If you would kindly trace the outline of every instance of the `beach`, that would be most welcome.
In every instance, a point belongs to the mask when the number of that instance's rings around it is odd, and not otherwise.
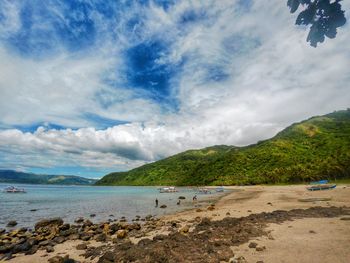
[[[83,231],[78,238],[66,238],[63,243],[54,244],[52,253],[47,251],[47,246],[41,246],[33,255],[25,255],[21,253],[13,254],[14,258],[9,257],[7,262],[64,262],[63,256],[68,255],[72,259],[81,262],[178,262],[310,262],[347,262],[350,257],[349,247],[350,243],[350,185],[338,185],[335,189],[309,192],[304,185],[291,185],[289,186],[252,186],[230,187],[234,191],[218,199],[214,199],[208,202],[201,203],[201,196],[198,196],[198,202],[192,202],[193,209],[136,222],[121,222],[117,231],[112,231],[112,223],[101,223],[98,227],[104,228],[99,237],[95,232],[87,241],[81,240]],[[93,226],[85,226],[84,231],[93,233]],[[104,238],[98,240],[101,234],[105,234]],[[83,228],[83,221],[79,229]]]

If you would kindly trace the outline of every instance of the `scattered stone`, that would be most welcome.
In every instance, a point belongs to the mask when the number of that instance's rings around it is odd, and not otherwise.
[[[265,246],[261,246],[261,248],[259,245],[257,248],[256,246],[256,251],[260,252],[266,249],[266,247]]]
[[[103,234],[99,234],[95,236],[95,240],[99,242],[103,242],[106,241],[106,234],[102,233]]]
[[[229,211],[228,213],[227,211],[226,216],[230,216],[231,215]]]
[[[122,239],[124,239],[127,235],[127,231],[125,230],[118,230],[117,233],[117,238]]]
[[[46,248],[46,252],[49,253],[54,252],[54,248],[51,246],[47,246]]]
[[[83,250],[87,249],[87,245],[83,243],[82,244],[78,244],[76,247],[77,250]]]
[[[184,196],[179,196],[178,199],[185,200],[187,198]]]
[[[189,232],[190,227],[187,225],[185,225],[185,226],[181,228],[179,232],[183,234],[185,234]]]
[[[214,206],[210,206],[208,207],[207,208],[208,211],[212,211],[216,208]]]
[[[252,210],[247,210],[247,212],[252,212]]]
[[[17,221],[13,220],[12,220],[8,222],[7,227],[13,227],[17,225]]]
[[[114,217],[114,215],[112,214],[110,214],[109,217]]]
[[[202,209],[198,209],[200,208],[196,209],[196,212],[202,212]]]
[[[162,209],[167,208],[167,206],[163,204],[163,205],[160,206],[160,208],[164,208]]]
[[[63,220],[60,218],[54,218],[50,219],[45,219],[40,221],[35,224],[35,230],[37,231],[41,229],[46,227],[59,226],[63,225]]]
[[[30,209],[31,212],[33,212],[37,211],[37,209]]]
[[[350,217],[343,217],[339,219],[341,220],[345,220],[346,221],[350,220]]]
[[[95,217],[97,215],[95,214],[90,214],[90,217]]]
[[[273,203],[269,202],[267,204],[272,206],[272,204]]]
[[[2,228],[0,228],[0,235],[6,232],[6,230]]]
[[[250,248],[256,248],[258,244],[255,242],[250,242],[248,246]]]
[[[80,217],[76,218],[74,222],[78,224],[79,224],[84,222],[84,218],[83,217]]]
[[[264,263],[264,261],[260,261],[262,260],[255,262],[257,263]]]
[[[317,234],[316,233],[314,230],[310,230],[309,233],[313,234]]]

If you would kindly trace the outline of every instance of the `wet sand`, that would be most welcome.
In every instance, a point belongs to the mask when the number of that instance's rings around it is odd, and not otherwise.
[[[120,259],[136,255],[136,262],[151,262],[153,254],[158,259],[164,257],[165,262],[177,262],[204,262],[259,262],[349,262],[350,256],[350,220],[343,220],[350,218],[350,185],[338,185],[336,189],[331,190],[310,192],[301,185],[292,186],[259,186],[231,187],[236,191],[220,199],[208,211],[208,206],[200,203],[193,203],[194,209],[163,217],[158,221],[154,222],[139,236],[131,236],[118,244],[104,243],[92,241],[88,246],[104,246],[105,251],[112,251],[104,262],[113,262],[113,255],[117,254]],[[56,255],[67,255],[82,262],[98,262],[99,256],[93,259],[83,257],[84,251],[73,248],[83,241],[68,241],[55,247],[55,252],[51,253],[40,251],[33,255],[19,255],[7,262],[48,262],[48,259]],[[186,257],[186,253],[180,253],[172,255],[173,261],[165,248],[164,244],[174,247],[172,251],[177,251],[176,246],[185,251],[179,244],[187,244],[188,250],[193,252]],[[147,255],[144,248],[153,248],[152,252],[147,260],[140,255]],[[195,253],[211,255],[204,257],[191,257]],[[207,240],[213,248],[209,246],[204,249],[201,245],[206,244]],[[279,210],[294,211],[289,214]],[[241,235],[240,229],[246,231]],[[313,200],[327,200],[325,201],[311,201]],[[215,228],[214,232],[208,231]],[[192,241],[198,239],[197,243]],[[129,254],[122,251],[129,251]]]

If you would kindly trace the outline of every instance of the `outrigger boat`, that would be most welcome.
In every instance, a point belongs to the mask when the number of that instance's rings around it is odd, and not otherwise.
[[[158,189],[160,193],[174,193],[179,191],[175,188],[177,187],[163,187]]]
[[[326,190],[334,189],[336,186],[336,184],[331,184],[333,185],[327,184],[321,184],[319,185],[313,185],[309,187],[307,187],[307,190],[311,191]]]
[[[6,187],[3,191],[3,192],[10,193],[26,193],[25,189],[23,188],[17,188],[13,186],[8,186],[10,187]]]

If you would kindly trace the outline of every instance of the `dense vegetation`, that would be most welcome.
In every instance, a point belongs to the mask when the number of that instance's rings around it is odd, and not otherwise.
[[[34,184],[49,184],[72,185],[86,185],[93,184],[97,181],[93,179],[89,179],[77,176],[57,175],[52,175],[38,174],[19,172],[11,170],[0,170],[0,183],[7,183],[11,184],[15,183]]]
[[[126,172],[111,173],[102,178],[96,185],[232,185],[290,183],[306,182],[325,178],[331,180],[345,178],[350,178],[350,109],[343,111],[339,111],[322,116],[313,117],[305,121],[291,125],[272,138],[247,147],[215,146],[199,150],[190,150],[159,161],[142,166]]]

